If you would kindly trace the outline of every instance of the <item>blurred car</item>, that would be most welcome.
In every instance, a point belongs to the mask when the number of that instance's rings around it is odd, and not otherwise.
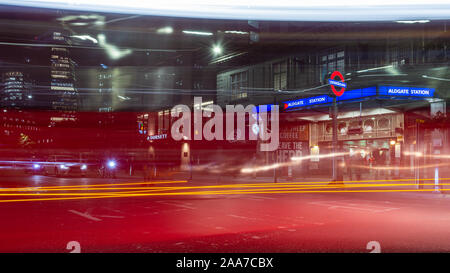
[[[45,173],[44,172],[44,168],[43,163],[38,160],[34,159],[27,162],[23,163],[23,166],[25,170],[25,173],[30,174],[36,175]]]
[[[44,169],[44,173],[48,175],[61,176],[86,176],[88,169],[88,164],[87,164],[72,156],[65,156],[55,155],[50,157],[49,157],[45,165]]]

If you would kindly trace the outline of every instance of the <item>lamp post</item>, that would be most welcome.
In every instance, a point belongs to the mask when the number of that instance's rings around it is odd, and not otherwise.
[[[332,151],[333,155],[332,158],[332,181],[337,183],[338,179],[338,164],[336,156],[335,156],[338,150],[338,129],[337,120],[338,108],[336,98],[336,96],[333,96],[333,100],[331,112],[332,124]]]
[[[275,155],[274,157],[275,161],[275,165],[273,169],[274,169],[274,183],[277,183],[277,169],[278,165],[277,167],[278,161],[278,146],[277,149],[275,151]],[[275,92],[273,105],[277,105],[276,93]],[[272,115],[272,111],[270,114]]]

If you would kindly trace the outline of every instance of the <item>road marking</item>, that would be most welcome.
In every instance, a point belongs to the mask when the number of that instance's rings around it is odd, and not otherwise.
[[[231,214],[227,216],[238,218],[245,219],[250,219],[248,217],[240,216]]]
[[[103,207],[104,209],[114,212],[118,213],[122,213],[120,210],[114,209],[107,207]]]
[[[105,215],[101,215],[98,217],[109,218],[124,218],[124,216],[119,216]]]
[[[261,201],[263,201],[263,199],[259,198],[254,198],[250,197],[246,199],[250,200]]]
[[[328,207],[330,209],[346,209],[364,211],[372,212],[376,213],[381,212],[386,212],[399,209],[401,208],[396,207],[389,207],[383,206],[364,203],[353,203],[352,199],[352,203],[343,201],[325,201],[309,202],[309,204],[324,206]]]
[[[251,217],[242,216],[231,214],[230,214],[226,216],[242,219],[256,221],[262,221],[262,219]]]
[[[260,196],[256,196],[251,198],[263,199],[272,200],[276,198],[268,197]]]
[[[94,221],[101,221],[101,219],[91,216],[88,212],[83,213],[75,210],[70,210],[68,211],[78,215]]]
[[[197,208],[187,205],[184,204],[184,203],[180,204],[175,203],[171,202],[163,201],[156,201],[156,202],[161,204],[170,205],[182,208],[191,209],[195,209]],[[192,204],[190,203],[186,203],[187,204]]]

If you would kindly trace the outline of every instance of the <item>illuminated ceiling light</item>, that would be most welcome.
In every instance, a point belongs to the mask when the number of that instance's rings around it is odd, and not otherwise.
[[[106,42],[106,38],[104,34],[100,34],[97,36],[99,45],[105,49],[107,51],[106,52],[110,58],[116,60],[121,58],[132,53],[132,50],[128,49],[124,49],[122,50],[111,44],[109,44]]]
[[[427,23],[431,21],[429,20],[406,20],[402,21],[395,21],[398,23],[408,24],[423,23]]]
[[[217,45],[215,45],[214,47],[213,45],[212,51],[214,55],[218,55],[222,54],[223,50],[221,46]]]
[[[240,31],[224,31],[224,33],[231,34],[238,34],[242,35],[249,34],[248,32]]]
[[[173,28],[168,26],[168,27],[159,28],[157,31],[157,33],[162,34],[172,34],[173,32]]]
[[[94,14],[90,14],[92,15],[70,15],[58,18],[56,19],[59,21],[70,21],[82,19],[83,20],[89,20],[98,19],[100,17],[105,17],[103,16],[98,15]]]
[[[181,31],[186,34],[195,35],[206,36],[210,36],[214,34],[210,32],[208,32],[194,31],[186,30]]]
[[[83,40],[89,40],[93,42],[95,44],[99,43],[98,42],[98,40],[88,35],[73,35],[69,37],[76,38]]]
[[[63,23],[68,23],[73,26],[83,26],[91,24],[99,25],[103,25],[104,23],[105,16],[94,14],[90,14],[92,15],[73,15],[65,16],[55,19],[62,22]]]
[[[213,64],[227,61],[233,58],[243,55],[247,54],[249,52],[238,52],[240,53],[232,54],[228,54],[222,57],[218,58],[211,62],[209,63],[212,64]],[[272,90],[271,88],[270,90]]]
[[[120,95],[118,95],[118,99],[119,98],[123,100],[130,100],[130,98],[129,97],[125,97]]]
[[[73,22],[75,23],[70,23],[70,25],[75,26],[85,26],[89,24],[85,22]]]

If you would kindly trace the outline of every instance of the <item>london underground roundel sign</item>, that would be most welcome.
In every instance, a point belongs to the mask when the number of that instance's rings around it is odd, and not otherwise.
[[[336,96],[340,96],[343,95],[344,92],[347,86],[348,85],[344,82],[344,78],[342,74],[338,71],[334,71],[331,75],[330,79],[328,81],[331,86],[331,88],[333,92]],[[339,92],[338,90],[337,92],[336,87],[340,87],[341,88]],[[340,81],[334,79],[336,78],[336,77],[340,79]]]

